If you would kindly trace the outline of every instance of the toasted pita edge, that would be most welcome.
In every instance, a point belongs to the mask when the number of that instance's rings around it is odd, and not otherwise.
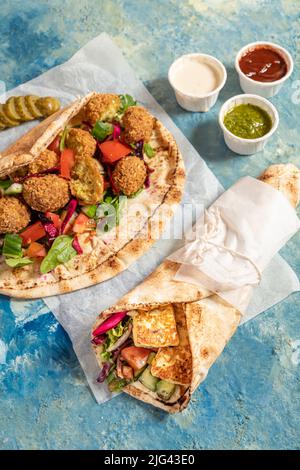
[[[150,391],[143,391],[136,387],[132,384],[127,386],[123,389],[125,393],[135,398],[144,402],[145,403],[150,404],[165,411],[169,413],[175,413],[183,411],[187,407],[191,397],[190,388],[188,387],[184,393],[175,403],[167,403],[162,401],[158,398],[155,398],[152,396]]]
[[[270,166],[260,175],[259,180],[265,183],[270,185],[283,194],[289,201],[294,208],[296,208],[300,201],[300,170],[296,165],[289,163],[285,164],[274,164]]]

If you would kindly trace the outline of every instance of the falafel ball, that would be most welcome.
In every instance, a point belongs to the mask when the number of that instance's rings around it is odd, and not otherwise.
[[[82,129],[76,128],[71,128],[68,132],[66,140],[66,147],[72,149],[76,156],[80,157],[84,156],[89,157],[93,157],[96,150],[96,141],[89,132]]]
[[[10,196],[5,196],[0,198],[0,234],[9,233],[16,233],[25,228],[29,224],[30,220],[30,212],[26,205],[17,198]]]
[[[108,94],[100,93],[90,99],[85,108],[85,115],[86,119],[93,127],[98,120],[104,121],[107,120],[112,120],[115,115],[118,111],[121,106],[121,101],[118,95],[114,94]]]
[[[90,205],[96,204],[102,200],[104,189],[104,179],[101,173],[101,167],[96,159],[89,157],[84,157],[76,160],[74,167],[72,168],[70,185],[72,195],[78,199],[81,204]]]
[[[119,190],[121,192],[127,196],[131,196],[135,193],[142,188],[145,182],[147,174],[145,163],[139,158],[135,156],[129,156],[123,158],[119,160],[114,170],[112,175],[113,181],[116,186]]]
[[[153,118],[146,109],[140,106],[130,106],[125,112],[122,121],[124,128],[124,139],[128,144],[135,143],[141,140],[147,142],[150,140],[153,129]]]
[[[26,180],[23,185],[23,196],[28,205],[34,210],[42,212],[48,212],[46,211],[54,212],[64,207],[68,203],[70,196],[69,183],[62,178],[53,174],[40,177],[31,177]]]
[[[28,172],[31,174],[36,174],[54,167],[58,165],[59,163],[59,158],[57,154],[53,151],[46,149],[30,164],[28,168]]]

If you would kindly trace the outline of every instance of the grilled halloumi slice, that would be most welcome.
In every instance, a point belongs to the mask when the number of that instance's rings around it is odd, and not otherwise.
[[[192,378],[192,356],[189,341],[186,322],[185,311],[185,307],[181,304],[174,304],[174,311],[179,337],[179,342],[177,346],[173,347],[160,348],[153,360],[151,364],[151,374],[156,377],[162,380],[165,380],[172,383],[184,385],[190,385]]]
[[[141,347],[156,348],[171,346],[177,346],[179,343],[179,339],[173,307],[171,304],[158,308],[156,308],[150,311],[138,311],[133,317],[133,338],[135,346]]]

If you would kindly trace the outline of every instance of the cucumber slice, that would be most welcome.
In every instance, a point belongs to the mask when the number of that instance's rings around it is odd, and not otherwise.
[[[35,118],[39,118],[43,117],[42,113],[41,112],[36,105],[36,103],[39,99],[39,97],[34,95],[29,95],[25,96],[25,102],[27,107],[29,111],[34,117]]]
[[[136,371],[135,371],[134,375],[134,379],[135,381],[138,380],[141,375],[147,367],[147,365],[146,365],[140,369]]]
[[[91,205],[87,206],[83,206],[81,207],[81,211],[86,215],[91,218],[94,218],[96,215],[97,209],[97,205]]]
[[[159,380],[156,386],[156,392],[159,397],[165,401],[168,401],[174,393],[176,385],[172,383],[168,382],[164,380]]]
[[[156,385],[159,380],[151,374],[150,369],[150,367],[147,367],[141,375],[139,379],[139,380],[145,387],[154,392],[156,391]]]
[[[5,113],[10,119],[20,121],[22,120],[21,116],[18,113],[16,109],[15,104],[14,96],[11,96],[3,106],[3,109]]]
[[[152,362],[156,355],[156,354],[155,352],[151,352],[149,355],[148,360],[147,358],[147,362],[150,366]]]
[[[25,98],[24,96],[14,97],[15,103],[15,105],[17,113],[18,113],[23,121],[29,121],[34,119],[34,117],[30,112],[27,107],[26,103]]]

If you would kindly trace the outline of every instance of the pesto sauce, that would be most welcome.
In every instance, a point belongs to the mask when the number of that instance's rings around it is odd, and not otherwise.
[[[259,107],[251,104],[242,104],[235,107],[224,116],[224,124],[230,132],[239,137],[247,139],[255,139],[263,136],[269,132],[272,126],[272,122],[268,113]]]

